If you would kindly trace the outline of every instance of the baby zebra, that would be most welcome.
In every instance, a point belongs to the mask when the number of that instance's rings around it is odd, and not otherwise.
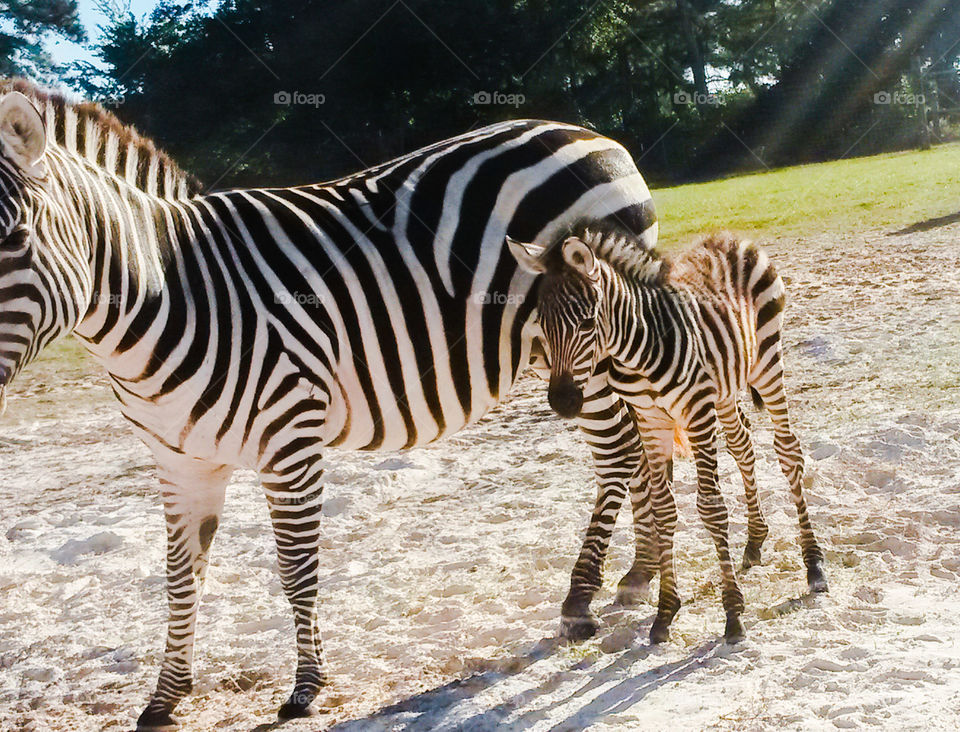
[[[708,237],[675,259],[662,259],[621,232],[581,227],[558,245],[545,248],[509,240],[511,251],[525,270],[542,274],[538,292],[538,317],[551,358],[549,404],[561,417],[574,418],[581,409],[583,385],[603,360],[611,386],[633,408],[651,472],[650,484],[661,582],[658,613],[651,631],[651,642],[665,641],[679,605],[673,563],[673,539],[677,518],[672,488],[672,462],[676,429],[687,435],[694,455],[698,481],[697,508],[715,543],[721,565],[727,641],[742,638],[743,596],[738,585],[728,546],[728,519],[717,476],[717,432],[721,427],[744,480],[749,513],[745,568],[759,561],[760,547],[768,532],[758,501],[754,470],[754,453],[747,423],[738,405],[738,394],[750,389],[758,406],[766,406],[775,424],[775,446],[783,472],[790,484],[799,519],[802,551],[811,592],[827,591],[822,552],[813,533],[802,491],[803,459],[798,440],[790,426],[783,380],[781,325],[786,288],[764,251],[729,234]]]

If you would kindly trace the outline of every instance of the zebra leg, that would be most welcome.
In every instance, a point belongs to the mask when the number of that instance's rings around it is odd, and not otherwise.
[[[651,502],[650,487],[650,472],[646,457],[640,444],[638,468],[630,482],[630,496],[635,535],[635,557],[633,565],[618,583],[617,603],[624,606],[634,606],[649,598],[649,584],[659,569],[659,556],[658,539]]]
[[[323,470],[317,443],[314,439],[300,438],[278,452],[261,472],[261,480],[267,497],[276,543],[280,578],[286,596],[293,610],[296,633],[298,660],[293,693],[277,712],[280,720],[311,716],[313,712],[311,705],[321,687],[327,683],[323,669],[321,641],[317,625],[317,606],[319,574],[319,535],[322,501],[322,485],[320,481]]]
[[[572,573],[570,588],[561,609],[561,636],[573,640],[584,640],[593,636],[599,623],[590,610],[590,603],[601,585],[603,566],[616,518],[628,490],[637,490],[636,483],[642,449],[635,423],[627,407],[611,390],[604,376],[590,380],[585,390],[584,403],[576,422],[584,433],[593,455],[598,491],[595,506],[582,548]],[[649,581],[651,576],[638,573],[634,580],[639,593]],[[637,554],[642,554],[638,545]]]
[[[159,466],[159,473],[166,520],[167,542],[166,576],[169,613],[166,646],[156,689],[137,723],[138,731],[174,729],[178,724],[172,713],[177,703],[192,690],[192,665],[197,614],[212,540],[218,527],[223,505],[226,486],[233,468],[180,457],[161,456]]]
[[[673,423],[668,417],[643,412],[638,415],[640,432],[649,470],[649,490],[656,532],[660,577],[660,586],[657,615],[650,632],[650,642],[656,644],[668,640],[670,626],[681,605],[677,590],[673,550],[673,542],[677,521],[677,511],[672,486],[672,462],[674,431]]]
[[[741,567],[745,570],[761,563],[761,547],[769,532],[759,501],[755,473],[755,456],[752,440],[745,417],[735,399],[718,403],[717,415],[725,434],[727,448],[736,461],[743,480],[748,510],[748,538]]]
[[[774,444],[782,471],[789,482],[798,515],[802,555],[807,571],[808,588],[813,593],[828,592],[828,584],[823,567],[824,557],[814,534],[802,488],[803,480],[804,461],[799,441],[790,424],[779,358],[776,358],[768,368],[765,377],[770,379],[764,384],[754,383],[774,423]]]
[[[698,426],[690,425],[689,432],[696,465],[698,482],[697,501],[698,513],[715,543],[720,565],[723,586],[722,593],[723,606],[726,614],[725,638],[730,644],[743,638],[744,632],[740,617],[744,609],[744,599],[736,578],[733,562],[729,550],[728,525],[728,513],[718,485],[716,425],[714,417],[715,413],[711,407],[708,417]]]

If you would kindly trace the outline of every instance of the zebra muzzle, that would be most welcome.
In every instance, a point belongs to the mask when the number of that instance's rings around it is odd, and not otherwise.
[[[548,389],[548,400],[551,407],[560,417],[567,419],[575,418],[579,415],[583,404],[583,395],[581,390],[574,381],[572,374],[567,373],[559,375],[552,375],[550,381]]]

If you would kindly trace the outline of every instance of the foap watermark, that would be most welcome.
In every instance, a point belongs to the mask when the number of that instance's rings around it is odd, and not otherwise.
[[[872,102],[876,105],[902,105],[909,106],[926,105],[925,95],[898,91],[893,92],[885,91],[880,91],[875,94]]]
[[[317,495],[312,493],[304,495],[288,494],[275,495],[271,500],[271,504],[278,506],[296,506],[303,505],[316,500]]]
[[[490,292],[476,293],[473,297],[475,302],[481,305],[519,306],[525,301],[526,295],[518,293]]]
[[[115,108],[123,105],[125,101],[125,95],[120,93],[112,93],[98,100],[100,105],[106,108]]]
[[[526,103],[525,95],[518,93],[506,93],[498,91],[477,91],[472,98],[472,104],[481,106],[500,105],[518,107]]]
[[[281,290],[274,293],[274,303],[280,305],[287,305],[316,306],[320,305],[320,297],[316,293]]]
[[[126,296],[121,293],[103,293],[97,292],[92,294],[91,304],[95,306],[103,305],[112,306],[122,305],[130,296]]]
[[[316,108],[326,103],[326,98],[324,94],[320,93],[306,93],[298,91],[289,92],[287,91],[277,91],[273,97],[273,104],[283,106],[312,106]]]
[[[720,96],[711,93],[705,94],[698,92],[691,92],[683,90],[674,93],[673,98],[674,105],[701,106],[718,106],[720,103]]]

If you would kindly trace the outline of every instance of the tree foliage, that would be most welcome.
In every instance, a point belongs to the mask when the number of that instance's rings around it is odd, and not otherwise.
[[[909,145],[916,133],[915,108],[874,105],[876,92],[900,88],[914,56],[926,66],[955,69],[960,46],[951,48],[960,14],[947,4],[916,0],[660,0],[645,2],[577,0],[221,0],[211,9],[208,4],[165,0],[141,23],[126,12],[113,13],[100,49],[108,79],[87,81],[87,92],[125,100],[118,112],[156,138],[210,185],[285,184],[329,179],[494,120],[518,117],[558,119],[588,125],[625,143],[650,177],[676,179],[738,168],[863,152],[885,145]]]
[[[28,74],[46,78],[52,73],[53,65],[43,46],[49,35],[55,34],[77,42],[84,40],[85,35],[78,19],[76,0],[0,0],[0,75]]]

